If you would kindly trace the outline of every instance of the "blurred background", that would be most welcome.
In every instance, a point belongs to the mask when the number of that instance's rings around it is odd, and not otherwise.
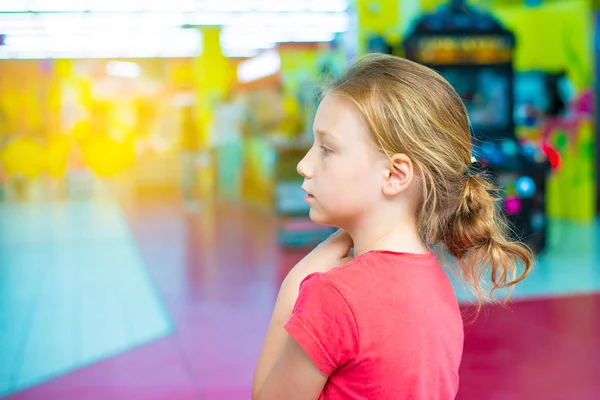
[[[467,325],[458,399],[589,400],[600,398],[600,245],[598,235],[596,114],[593,100],[598,90],[597,3],[590,0],[226,0],[0,0],[0,397],[15,399],[248,399],[255,365],[279,285],[289,269],[332,230],[310,222],[295,168],[312,141],[312,120],[318,103],[317,86],[340,75],[357,56],[372,51],[402,56],[435,68],[453,84],[466,103],[473,129],[476,154],[501,186],[502,208],[518,236],[538,252],[534,273],[514,291],[509,307],[490,306],[476,321]],[[457,293],[467,315],[473,298],[456,284]]]

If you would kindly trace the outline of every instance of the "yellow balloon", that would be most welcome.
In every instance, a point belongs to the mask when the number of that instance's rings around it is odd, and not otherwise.
[[[86,162],[92,171],[98,175],[104,177],[111,177],[122,171],[133,164],[134,158],[134,150],[132,142],[117,142],[106,136],[92,138],[84,144],[83,149]]]
[[[4,148],[0,154],[0,159],[8,176],[23,176],[32,179],[38,177],[42,170],[42,165],[43,149],[37,142],[30,138],[26,137],[22,137],[11,142]]]
[[[43,166],[44,170],[54,177],[58,178],[64,176],[66,172],[68,163],[68,156],[71,144],[66,136],[62,135],[58,135],[53,137],[45,148],[43,160]]]

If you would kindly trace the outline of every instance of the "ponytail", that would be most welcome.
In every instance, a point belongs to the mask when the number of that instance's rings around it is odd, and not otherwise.
[[[449,254],[455,258],[469,288],[477,296],[478,302],[477,312],[481,309],[483,303],[491,301],[493,292],[498,289],[509,288],[526,278],[532,268],[533,260],[533,255],[530,249],[522,243],[510,239],[509,228],[498,207],[499,197],[495,194],[496,190],[483,173],[479,172],[474,174],[467,174],[464,183],[464,189],[455,212],[448,220],[448,224],[442,235],[441,240]],[[485,282],[491,280],[492,287],[486,288]]]

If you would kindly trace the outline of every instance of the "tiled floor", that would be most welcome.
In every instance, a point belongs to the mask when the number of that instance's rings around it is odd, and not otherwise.
[[[21,389],[169,334],[171,330],[171,323],[141,261],[139,251],[133,243],[130,232],[118,207],[110,199],[104,198],[91,203],[81,202],[56,202],[49,204],[0,204],[0,355],[0,394]]]
[[[457,400],[594,400],[600,398],[600,296],[596,294],[517,302],[508,309],[496,308],[480,318],[475,324],[466,328],[465,346],[461,371],[461,385]]]
[[[58,210],[49,206],[20,206],[8,209],[0,204],[3,227],[0,239],[0,285],[14,295],[1,297],[2,332],[1,355],[16,351],[18,360],[32,359],[49,366],[68,356],[87,354],[85,350],[99,346],[98,354],[107,355],[108,340],[131,344],[145,341],[130,339],[149,331],[161,338],[8,397],[12,399],[199,399],[248,400],[252,373],[280,280],[304,252],[280,250],[275,244],[275,219],[262,211],[241,207],[215,207],[207,204],[198,214],[184,211],[174,199],[149,200],[126,209],[127,223],[109,198],[88,204],[71,203]],[[531,277],[517,290],[509,310],[493,306],[467,329],[459,399],[526,400],[592,400],[600,397],[600,295],[600,272],[597,224],[586,226],[553,222],[551,236],[552,250],[541,258]],[[0,362],[9,383],[18,381],[25,361]],[[15,225],[27,226],[23,221],[30,221],[32,231],[19,241],[10,233]],[[80,315],[72,324],[80,326],[79,330],[61,331],[54,322]],[[71,353],[48,352],[52,343],[71,343]],[[36,343],[18,336],[33,330],[45,332]],[[104,329],[89,330],[95,320],[103,321]],[[107,321],[117,313],[123,326]],[[94,257],[84,268],[72,267]],[[60,232],[49,239],[42,232]],[[82,294],[93,290],[104,295]],[[170,320],[175,328],[168,336]],[[153,285],[157,287],[159,296],[154,296]],[[73,302],[73,292],[81,299]]]

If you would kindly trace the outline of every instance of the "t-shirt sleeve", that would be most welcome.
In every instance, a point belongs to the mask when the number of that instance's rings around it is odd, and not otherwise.
[[[315,365],[325,376],[329,376],[338,368],[355,358],[358,352],[358,334],[355,317],[347,301],[328,278],[319,272],[308,276],[300,285],[299,295],[290,318],[285,327],[290,336],[299,344],[311,359]]]

